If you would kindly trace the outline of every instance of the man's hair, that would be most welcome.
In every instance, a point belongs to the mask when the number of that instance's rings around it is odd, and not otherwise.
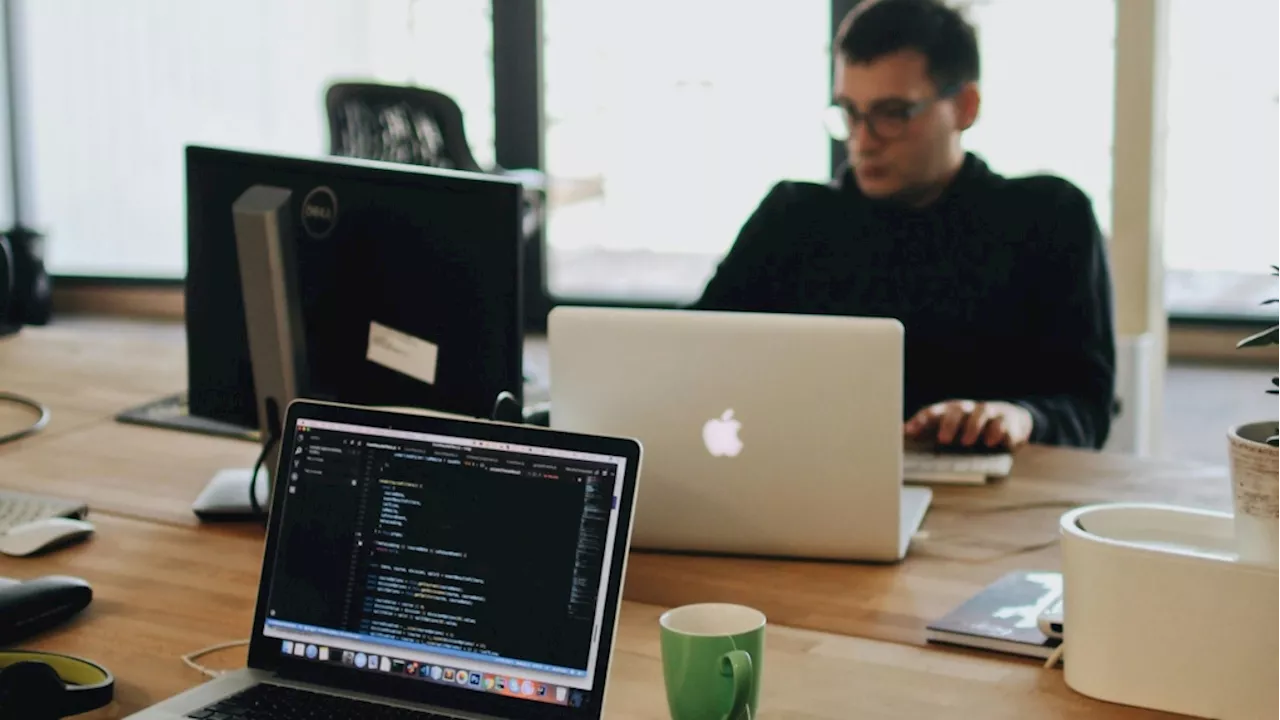
[[[883,56],[902,50],[914,50],[925,56],[930,78],[940,91],[978,80],[980,67],[976,31],[960,12],[939,0],[863,0],[842,20],[834,45],[843,59],[851,63],[869,63]]]

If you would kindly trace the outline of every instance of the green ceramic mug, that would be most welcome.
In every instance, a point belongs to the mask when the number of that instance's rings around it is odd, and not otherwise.
[[[673,720],[754,720],[758,712],[766,619],[763,613],[745,606],[729,604],[698,604],[672,609],[660,617],[662,658],[668,703]]]

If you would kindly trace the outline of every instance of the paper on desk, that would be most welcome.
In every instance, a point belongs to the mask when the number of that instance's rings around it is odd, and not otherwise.
[[[430,342],[399,331],[376,322],[371,322],[366,357],[369,361],[429,384],[435,384],[438,349],[436,345]]]

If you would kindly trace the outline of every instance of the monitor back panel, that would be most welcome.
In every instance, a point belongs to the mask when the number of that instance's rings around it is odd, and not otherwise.
[[[277,157],[194,147],[187,152],[188,271],[186,290],[190,412],[254,428],[257,423],[231,206],[244,190],[257,183],[289,188],[310,378],[304,397],[371,405],[411,406],[487,418],[497,394],[506,389],[522,397],[521,190],[511,181],[404,166]]]

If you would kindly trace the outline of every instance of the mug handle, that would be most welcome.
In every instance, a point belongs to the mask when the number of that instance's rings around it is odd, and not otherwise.
[[[727,720],[749,720],[749,701],[752,693],[754,680],[753,663],[751,656],[748,652],[736,649],[724,654],[721,658],[721,676],[732,678],[733,692],[731,708],[726,716]]]

